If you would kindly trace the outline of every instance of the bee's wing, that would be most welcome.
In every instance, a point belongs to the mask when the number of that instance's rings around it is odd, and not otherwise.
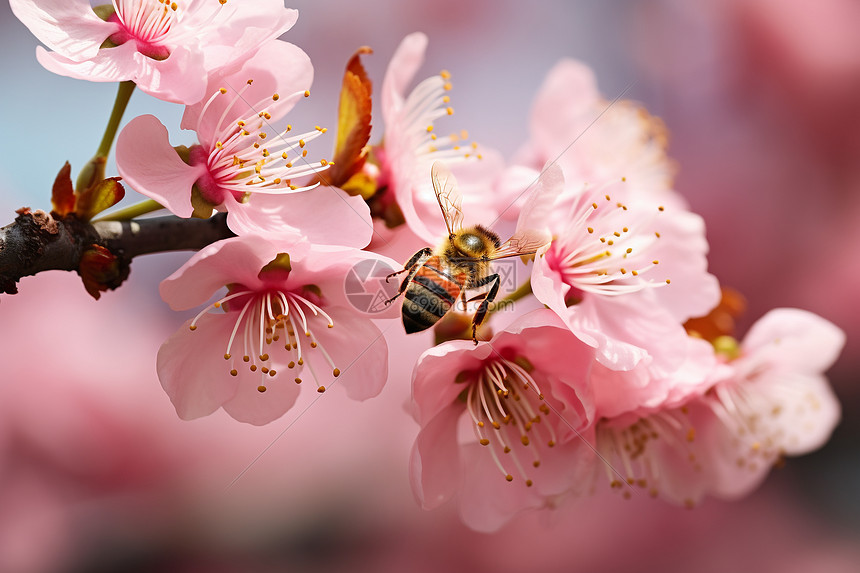
[[[550,243],[551,237],[547,232],[532,230],[525,230],[517,231],[513,236],[500,246],[498,250],[489,258],[492,260],[516,256],[522,256],[534,254],[541,248]]]
[[[462,199],[458,189],[456,178],[441,161],[437,161],[433,163],[431,170],[431,176],[433,187],[437,201],[441,209],[450,236],[462,228],[463,215],[461,207]]]
[[[556,197],[561,193],[564,181],[562,171],[557,165],[549,164],[542,173],[537,183],[537,188],[531,193],[522,209],[514,235],[500,247],[492,259],[533,254],[551,242],[552,236],[546,224],[548,218],[554,206]]]

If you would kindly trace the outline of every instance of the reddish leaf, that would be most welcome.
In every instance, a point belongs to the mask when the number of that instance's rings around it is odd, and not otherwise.
[[[119,182],[120,178],[115,177],[102,180],[82,192],[79,197],[75,210],[76,214],[81,218],[85,220],[90,220],[97,214],[114,205],[120,201],[124,196],[124,188]]]
[[[325,185],[341,186],[362,169],[368,153],[367,143],[370,137],[371,125],[371,103],[372,85],[360,60],[361,54],[371,54],[372,50],[365,46],[356,51],[346,66],[339,103],[337,137],[332,167],[319,178]]]
[[[62,217],[73,211],[75,207],[76,200],[70,175],[70,163],[67,161],[58,173],[53,185],[51,198],[53,211]]]

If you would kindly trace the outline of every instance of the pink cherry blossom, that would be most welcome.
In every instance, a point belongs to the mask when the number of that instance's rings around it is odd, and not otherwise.
[[[675,166],[666,156],[667,134],[662,122],[652,117],[640,106],[626,100],[610,101],[603,97],[598,90],[593,71],[581,62],[564,58],[550,70],[533,103],[530,121],[530,138],[515,156],[515,164],[537,170],[549,161],[557,161],[563,170],[567,181],[577,185],[588,183],[597,184],[624,177],[637,194],[654,192],[663,201],[669,201]]]
[[[518,511],[552,506],[559,496],[579,487],[582,468],[589,468],[589,449],[584,442],[595,417],[587,376],[593,360],[591,350],[570,334],[550,311],[538,310],[523,317],[488,342],[450,341],[424,352],[413,373],[413,414],[422,428],[413,447],[410,472],[414,493],[424,509],[435,508],[459,492],[460,513],[468,526],[484,531],[495,530]],[[459,435],[465,419],[471,427],[471,439]]]
[[[208,73],[243,62],[262,45],[286,32],[297,20],[297,11],[284,8],[282,0],[186,0],[178,2],[163,0],[115,0],[97,14],[87,0],[10,0],[13,12],[50,51],[37,46],[37,58],[46,69],[61,75],[93,81],[108,82],[132,80],[145,92],[164,100],[192,104],[204,97]]]
[[[659,375],[644,362],[629,371],[613,371],[602,365],[594,365],[591,378],[598,420],[595,431],[595,446],[600,455],[600,463],[593,464],[596,484],[606,483],[613,489],[619,491],[627,498],[642,492],[678,504],[694,505],[710,487],[710,477],[702,465],[707,453],[696,438],[695,422],[690,413],[690,403],[700,399],[726,367],[719,364],[711,344],[701,339],[687,337],[684,363],[669,374]]]
[[[536,228],[547,225],[555,237],[549,248],[536,259],[531,281],[535,296],[564,319],[578,337],[598,349],[598,361],[612,369],[629,369],[647,359],[658,377],[666,377],[684,362],[687,336],[681,324],[689,318],[705,314],[718,303],[720,294],[716,278],[707,273],[707,247],[702,219],[678,206],[660,204],[626,187],[626,181],[620,180],[614,184],[597,187],[575,188],[569,182],[552,208],[523,213],[517,226]]]
[[[377,395],[387,378],[387,346],[379,330],[366,315],[350,306],[344,291],[344,277],[357,262],[382,258],[357,249],[323,250],[299,239],[287,248],[283,240],[278,246],[257,236],[231,238],[211,245],[198,252],[190,261],[160,285],[161,296],[177,311],[204,303],[217,290],[227,285],[227,294],[205,308],[165,342],[158,353],[157,367],[159,378],[181,418],[190,419],[207,415],[222,406],[235,419],[260,426],[279,417],[294,404],[303,380],[309,380],[320,393],[337,380],[350,397],[361,400]],[[209,313],[213,309],[222,309],[221,313]]]
[[[460,181],[463,198],[463,209],[467,223],[491,224],[501,210],[496,206],[497,200],[492,193],[491,183],[503,167],[501,158],[497,152],[478,147],[475,143],[468,143],[466,132],[449,136],[437,135],[436,120],[455,113],[450,104],[450,74],[445,71],[422,81],[406,96],[406,90],[422,63],[427,44],[427,37],[419,32],[404,38],[391,60],[383,82],[381,94],[381,110],[385,126],[383,145],[373,149],[380,163],[379,186],[393,195],[409,228],[426,242],[435,243],[446,234],[444,222],[440,215],[429,175],[432,164],[438,160],[445,161]]]
[[[292,135],[292,125],[279,132],[272,126],[292,109],[296,102],[307,95],[314,74],[310,61],[302,50],[286,42],[274,41],[264,45],[237,73],[210,78],[208,99],[186,108],[181,127],[196,131],[200,143],[191,147],[184,159],[170,146],[166,129],[154,116],[146,115],[133,119],[119,135],[117,146],[117,166],[127,183],[182,217],[190,217],[194,211],[193,202],[228,211],[227,225],[237,234],[288,233],[300,228],[313,242],[363,247],[369,242],[372,231],[369,210],[360,197],[351,197],[334,188],[299,187],[293,181],[326,169],[326,160],[307,161],[307,143],[324,133],[326,129],[318,127],[309,132]]]
[[[708,470],[711,474],[712,493],[724,497],[739,497],[747,494],[761,483],[771,467],[785,456],[801,455],[819,448],[826,442],[840,418],[840,406],[824,375],[825,371],[834,363],[845,343],[845,334],[831,323],[807,311],[783,308],[772,310],[754,324],[739,347],[737,358],[731,360],[715,379],[714,387],[703,399],[693,404],[692,415],[696,422],[697,439],[708,451]]]
[[[746,495],[765,478],[770,467],[787,455],[800,455],[821,447],[828,438],[839,418],[839,405],[822,373],[834,362],[844,343],[844,334],[832,324],[810,313],[794,309],[777,309],[769,313],[754,325],[739,348],[731,350],[739,355],[725,363],[705,362],[700,366],[712,368],[706,384],[697,383],[692,388],[682,380],[676,380],[693,392],[678,393],[658,407],[615,416],[603,416],[597,424],[596,445],[599,452],[622,476],[608,474],[610,486],[629,494],[628,485],[638,490],[642,488],[652,496],[691,506],[707,494],[732,498]],[[591,377],[596,389],[605,384],[606,378],[598,374]],[[595,474],[604,473],[605,468],[595,466]]]

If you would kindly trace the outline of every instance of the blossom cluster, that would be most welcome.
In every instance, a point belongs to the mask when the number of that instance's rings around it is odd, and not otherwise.
[[[519,511],[553,508],[603,487],[692,506],[706,495],[735,498],[751,491],[784,456],[803,454],[823,445],[839,418],[839,406],[823,374],[837,358],[845,337],[837,327],[805,310],[777,309],[765,315],[739,341],[732,327],[731,295],[708,270],[705,225],[674,188],[664,125],[634,102],[604,100],[590,69],[572,59],[557,63],[537,91],[530,115],[530,133],[510,161],[497,151],[469,141],[467,133],[439,134],[446,117],[453,114],[451,73],[443,71],[413,85],[429,42],[420,32],[406,37],[392,56],[376,100],[358,50],[346,65],[332,159],[308,156],[330,130],[312,123],[297,129],[283,121],[310,93],[315,68],[301,48],[277,38],[295,23],[298,14],[274,0],[118,0],[95,9],[83,1],[10,0],[15,13],[49,49],[37,48],[38,61],[52,72],[93,81],[130,81],[152,96],[186,106],[180,128],[196,132],[197,144],[172,147],[168,128],[150,114],[128,121],[116,141],[117,168],[124,182],[181,218],[207,218],[220,211],[235,237],[207,245],[161,283],[160,295],[174,310],[201,309],[164,343],[157,356],[157,375],[181,419],[196,419],[222,408],[236,420],[258,425],[275,421],[294,405],[303,386],[322,393],[335,385],[359,401],[379,395],[387,381],[390,350],[382,332],[399,328],[401,297],[434,318],[436,341],[414,364],[410,410],[420,428],[408,463],[416,500],[428,510],[457,497],[463,521],[477,530],[494,530]],[[494,302],[500,281],[489,261],[515,255],[529,260],[515,267],[525,275],[515,292]],[[486,254],[470,257],[456,238],[490,237]],[[355,293],[350,280],[368,278],[370,268],[382,291]],[[370,144],[371,125],[380,115],[385,127],[379,143]],[[505,300],[516,303],[506,317],[496,312]],[[446,300],[445,312],[435,312],[431,303]]]

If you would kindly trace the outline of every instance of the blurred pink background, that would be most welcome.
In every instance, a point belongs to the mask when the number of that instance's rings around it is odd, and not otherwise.
[[[628,94],[664,120],[671,134],[670,153],[679,164],[678,188],[707,222],[712,272],[748,297],[749,307],[742,329],[772,307],[792,306],[814,311],[847,330],[849,343],[830,375],[844,408],[843,420],[827,447],[775,471],[757,493],[736,503],[709,501],[691,512],[639,498],[599,497],[564,507],[548,519],[523,516],[495,535],[475,534],[460,525],[453,507],[426,514],[414,504],[407,479],[408,452],[417,429],[402,407],[408,398],[411,365],[429,341],[416,336],[403,343],[386,390],[378,399],[357,405],[336,391],[307,397],[281,420],[260,429],[238,424],[221,412],[193,423],[178,420],[154,373],[157,346],[188,316],[169,311],[157,296],[157,283],[187,258],[180,254],[139,258],[125,287],[92,302],[74,274],[48,273],[21,282],[19,295],[0,299],[0,572],[153,571],[715,571],[860,571],[860,462],[855,445],[860,432],[860,392],[854,382],[860,367],[860,267],[852,247],[860,247],[860,36],[856,32],[860,9],[852,0],[826,0],[813,4],[796,0],[605,2],[550,0],[528,7],[514,0],[416,3],[377,0],[321,3],[304,0],[287,4],[300,10],[298,23],[284,38],[307,50],[317,70],[314,90],[301,107],[308,125],[334,125],[337,93],[345,60],[362,44],[376,51],[364,61],[377,87],[395,45],[409,32],[425,31],[431,40],[423,78],[444,68],[453,74],[455,115],[440,129],[468,129],[472,138],[510,155],[527,135],[529,105],[545,73],[561,57],[577,57],[593,67],[608,100],[635,82]],[[101,135],[116,88],[53,76],[36,64],[34,39],[3,2],[0,106],[7,134],[0,144],[0,202],[10,222],[16,207],[47,208],[53,176],[67,158],[75,170],[90,157]],[[125,118],[152,112],[176,127],[182,109],[137,93]]]

